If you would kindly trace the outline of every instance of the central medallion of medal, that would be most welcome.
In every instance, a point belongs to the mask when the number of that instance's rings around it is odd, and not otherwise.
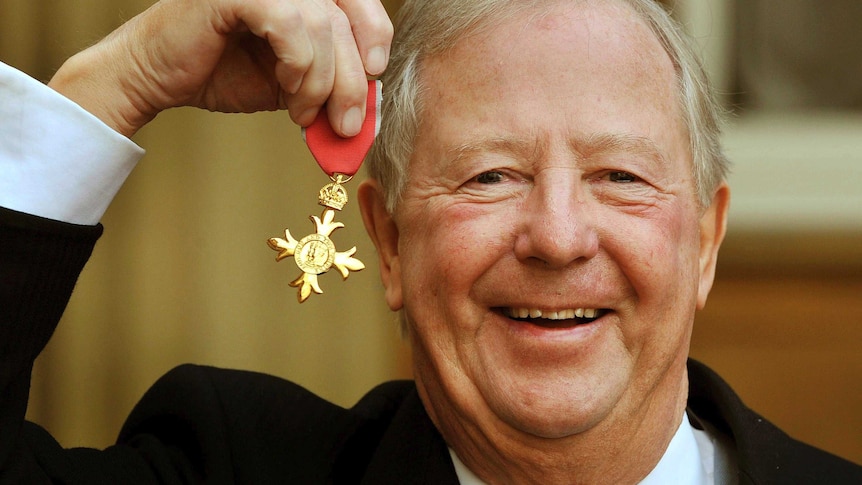
[[[328,271],[332,265],[334,261],[336,253],[334,243],[327,237],[320,234],[311,234],[299,241],[295,250],[295,261],[298,267],[306,273],[318,274],[322,274]]]

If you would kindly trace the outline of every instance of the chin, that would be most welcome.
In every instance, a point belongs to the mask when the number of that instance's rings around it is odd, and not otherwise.
[[[602,423],[613,411],[620,401],[625,391],[622,376],[598,376],[594,379],[582,378],[575,382],[556,382],[552,385],[538,386],[534,385],[520,390],[509,390],[497,396],[505,398],[491,403],[492,410],[511,427],[525,434],[546,439],[556,439],[576,435],[590,430]]]

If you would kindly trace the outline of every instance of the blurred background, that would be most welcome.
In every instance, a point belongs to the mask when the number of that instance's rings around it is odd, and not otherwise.
[[[288,378],[339,404],[349,406],[374,385],[385,380],[410,377],[409,352],[398,336],[396,320],[383,303],[374,249],[364,232],[355,200],[338,217],[348,225],[332,236],[339,250],[355,245],[369,268],[342,282],[336,273],[320,278],[325,294],[297,305],[295,289],[287,286],[299,273],[290,260],[277,264],[265,241],[290,227],[294,234],[314,231],[308,215],[319,214],[316,193],[328,180],[318,169],[286,114],[224,115],[181,108],[162,114],[134,138],[148,152],[104,218],[106,232],[82,277],[59,329],[36,365],[29,418],[47,427],[66,446],[106,446],[112,442],[126,414],[154,380],[176,365],[186,362],[255,370]],[[674,13],[696,37],[709,69],[733,117],[726,136],[727,151],[734,162],[731,222],[711,300],[696,322],[691,354],[722,373],[747,403],[795,437],[862,463],[862,134],[862,32],[855,23],[862,15],[862,2],[852,0],[681,0],[671,4]],[[0,0],[0,59],[43,81],[68,57],[151,5],[151,0]],[[383,2],[393,14],[400,1]],[[353,196],[357,181],[347,185]]]

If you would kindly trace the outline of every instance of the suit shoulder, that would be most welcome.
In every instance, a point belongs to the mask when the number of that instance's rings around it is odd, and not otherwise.
[[[356,425],[357,420],[352,413],[287,380],[261,373],[184,364],[170,371],[152,386],[133,410],[123,428],[118,442],[145,449],[145,453],[152,456],[171,455],[166,461],[181,461],[201,476],[216,477],[245,477],[243,483],[266,483],[265,477],[279,476],[305,483],[312,483],[328,472],[326,467],[333,450]]]
[[[741,483],[774,483],[827,484],[862,483],[862,467],[837,456],[794,439],[756,412],[746,406],[725,381],[705,365],[689,360],[690,392],[688,405],[697,418],[705,420],[733,440]]]
[[[309,419],[327,422],[350,416],[348,411],[320,397],[299,385],[279,377],[252,371],[228,369],[189,364],[185,364],[175,368],[163,376],[149,389],[133,412],[133,416],[138,412],[167,411],[174,415],[189,415],[199,419],[206,417],[210,420],[220,418],[227,422],[242,422],[247,425],[249,420],[271,419],[281,415],[285,423],[300,420],[307,424]]]
[[[401,405],[408,395],[415,391],[416,387],[414,382],[409,380],[396,380],[383,383],[377,386],[363,396],[351,410],[355,414],[365,419],[379,419],[385,416],[393,414]]]

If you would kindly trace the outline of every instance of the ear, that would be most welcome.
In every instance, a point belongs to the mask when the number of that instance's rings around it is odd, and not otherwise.
[[[700,274],[697,305],[698,311],[706,306],[707,297],[713,284],[719,248],[725,236],[727,219],[730,201],[730,190],[726,183],[722,183],[715,193],[710,205],[705,211],[700,220],[700,243],[699,264]]]
[[[400,310],[403,306],[398,246],[399,234],[397,226],[392,216],[386,209],[384,193],[382,188],[376,180],[370,179],[363,182],[358,189],[358,198],[362,216],[366,230],[376,247],[379,259],[379,266],[387,303],[390,309],[394,311]]]

